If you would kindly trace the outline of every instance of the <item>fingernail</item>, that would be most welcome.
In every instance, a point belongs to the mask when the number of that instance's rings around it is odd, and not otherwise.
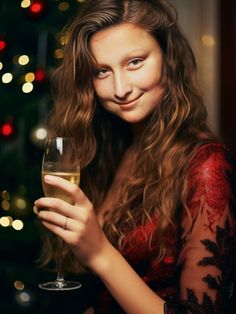
[[[39,211],[37,207],[34,205],[33,207],[33,211],[37,216],[39,212]]]
[[[47,182],[53,182],[54,181],[54,177],[50,175],[45,175],[44,180]]]

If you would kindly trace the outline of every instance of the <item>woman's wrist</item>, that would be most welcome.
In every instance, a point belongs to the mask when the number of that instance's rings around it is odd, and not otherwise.
[[[88,261],[87,265],[92,271],[98,275],[98,276],[103,274],[104,272],[108,271],[111,265],[111,261],[112,255],[114,255],[117,251],[107,239],[108,238],[104,237],[104,242],[101,249],[98,253],[94,254],[94,256]]]

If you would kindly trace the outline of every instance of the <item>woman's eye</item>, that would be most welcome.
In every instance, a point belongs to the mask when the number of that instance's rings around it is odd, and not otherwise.
[[[138,58],[134,58],[136,59],[132,59],[129,63],[128,66],[131,68],[139,68],[137,67],[141,66],[143,59]]]
[[[105,77],[108,73],[108,69],[102,68],[100,69],[96,69],[95,72],[95,76],[99,78]]]

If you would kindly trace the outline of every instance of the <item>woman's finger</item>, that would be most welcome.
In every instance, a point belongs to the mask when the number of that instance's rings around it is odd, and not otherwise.
[[[45,182],[50,185],[52,185],[61,189],[67,193],[72,199],[74,202],[75,203],[80,203],[86,201],[87,197],[85,196],[83,192],[76,184],[72,183],[69,181],[57,176],[47,175],[44,178]]]
[[[52,225],[54,225],[59,227],[62,229],[70,231],[76,231],[78,228],[78,226],[77,226],[79,223],[68,217],[51,211],[40,211],[38,215],[38,217],[41,221],[42,223],[46,222]]]
[[[38,217],[41,221],[45,221],[49,223],[59,227],[63,229],[65,229],[67,226],[67,221],[68,217],[62,215],[55,212],[47,211],[40,211],[38,215]]]
[[[47,221],[43,220],[42,221],[43,226],[47,228],[48,230],[52,232],[56,235],[63,239],[66,242],[68,242],[68,238],[70,238],[72,234],[72,232],[68,230],[62,228]]]
[[[38,208],[37,209],[43,208],[47,208],[50,210],[46,212],[48,212],[52,211],[67,217],[69,217],[73,219],[76,218],[78,218],[78,214],[76,213],[78,210],[78,208],[60,199],[54,198],[43,197],[35,201],[34,205]]]

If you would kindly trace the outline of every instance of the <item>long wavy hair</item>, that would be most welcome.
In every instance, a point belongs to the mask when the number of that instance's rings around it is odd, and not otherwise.
[[[162,260],[168,247],[165,240],[169,229],[174,227],[180,213],[180,208],[187,210],[185,206],[185,185],[186,169],[189,161],[199,146],[216,139],[207,126],[207,113],[197,85],[196,74],[196,62],[189,43],[178,25],[176,10],[165,0],[87,0],[81,6],[75,19],[64,31],[69,40],[65,48],[63,61],[54,74],[55,104],[49,127],[58,135],[76,137],[81,160],[82,175],[81,187],[93,203],[96,210],[102,202],[111,184],[120,161],[125,151],[133,140],[130,126],[120,119],[106,111],[100,105],[93,86],[94,60],[89,47],[90,38],[97,32],[110,27],[124,23],[132,23],[143,28],[153,36],[160,45],[163,55],[164,95],[162,101],[155,108],[140,135],[138,142],[135,142],[136,158],[131,172],[122,184],[121,194],[118,202],[106,217],[104,226],[104,230],[108,238],[117,248],[122,249],[126,228],[134,228],[139,224],[143,225],[154,218],[158,220],[158,228],[155,229],[150,242],[158,241],[159,249],[156,258]],[[53,257],[47,253],[48,260]],[[72,271],[77,268],[71,266]]]

